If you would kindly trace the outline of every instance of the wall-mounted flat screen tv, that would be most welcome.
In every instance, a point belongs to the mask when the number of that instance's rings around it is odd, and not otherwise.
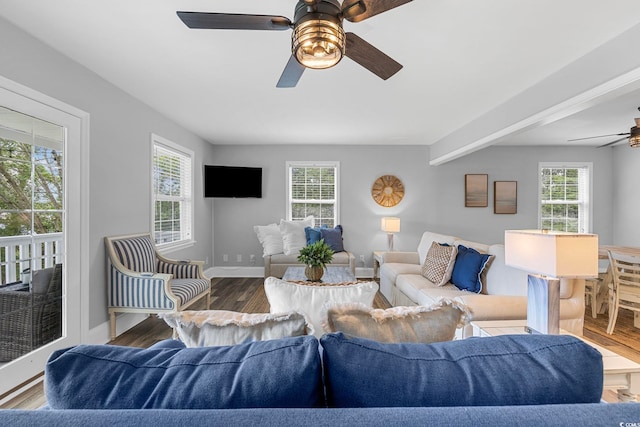
[[[212,165],[204,165],[204,197],[221,198],[262,198],[262,168],[256,167],[222,166]]]

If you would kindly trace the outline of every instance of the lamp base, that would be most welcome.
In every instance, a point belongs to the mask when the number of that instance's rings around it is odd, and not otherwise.
[[[559,313],[560,291],[560,279],[550,279],[542,276],[528,275],[528,282],[527,311],[527,325],[524,330],[530,333],[551,334],[559,334]]]
[[[387,236],[387,245],[388,251],[393,251],[393,233],[388,233]]]

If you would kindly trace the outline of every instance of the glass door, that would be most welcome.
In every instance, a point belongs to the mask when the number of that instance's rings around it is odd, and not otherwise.
[[[71,180],[76,176],[69,164],[69,148],[74,149],[79,142],[80,128],[78,118],[0,87],[0,397],[26,382],[40,375],[51,351],[80,343],[80,287],[78,282],[79,257],[73,256],[78,250],[79,227],[74,227],[71,218],[79,216],[78,191],[75,196],[72,189],[78,187]]]

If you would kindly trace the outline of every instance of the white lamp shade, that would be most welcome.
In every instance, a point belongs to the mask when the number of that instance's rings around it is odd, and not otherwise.
[[[381,220],[381,230],[386,232],[389,233],[396,233],[400,231],[400,219],[396,217],[383,217]]]
[[[594,234],[559,232],[536,230],[506,230],[505,235],[505,264],[528,272],[556,278],[590,278],[598,276],[598,236]]]

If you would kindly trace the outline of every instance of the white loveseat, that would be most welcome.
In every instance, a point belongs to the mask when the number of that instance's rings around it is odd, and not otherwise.
[[[447,297],[461,302],[469,306],[472,312],[470,320],[510,320],[527,319],[527,273],[505,265],[504,244],[485,244],[463,240],[457,237],[430,232],[424,232],[416,252],[387,252],[383,254],[380,272],[380,291],[393,306],[404,305],[431,305],[440,297]],[[457,246],[461,244],[474,249],[481,253],[493,255],[493,259],[486,270],[486,285],[481,294],[461,290],[451,283],[438,287],[422,275],[422,266],[433,241]],[[560,328],[582,337],[583,331],[585,305],[584,300],[584,279],[561,279]],[[471,327],[467,326],[462,333],[462,337],[471,336]]]

